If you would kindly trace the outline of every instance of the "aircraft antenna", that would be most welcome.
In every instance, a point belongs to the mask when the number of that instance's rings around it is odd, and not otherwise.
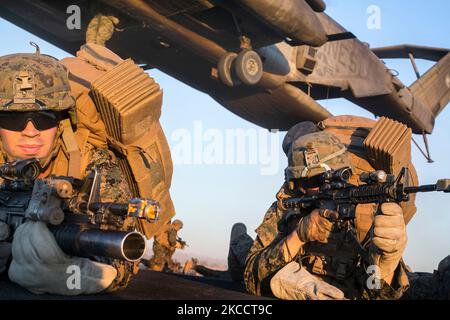
[[[418,149],[426,159],[428,163],[434,163],[434,160],[432,160],[429,148],[429,145],[426,133],[424,132],[422,132],[425,148],[426,150],[424,151],[415,140],[413,136],[412,139],[412,140]]]
[[[415,58],[412,52],[408,52],[410,53],[408,54],[412,65],[417,78],[418,79],[420,79],[421,76],[416,63],[415,60]]]

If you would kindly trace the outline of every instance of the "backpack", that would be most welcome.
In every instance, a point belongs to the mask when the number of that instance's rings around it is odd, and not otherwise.
[[[356,176],[362,172],[373,171],[382,169],[389,173],[398,174],[401,167],[406,166],[409,170],[409,180],[412,185],[419,185],[418,177],[414,166],[411,161],[410,150],[411,140],[404,142],[405,148],[404,153],[408,155],[401,158],[401,162],[392,163],[387,166],[383,166],[371,156],[371,150],[368,150],[367,146],[368,139],[366,139],[378,124],[386,120],[382,119],[378,121],[362,117],[345,115],[328,118],[317,125],[322,130],[327,131],[337,136],[342,143],[346,146],[349,152],[354,172]],[[372,204],[359,205],[356,215],[355,223],[358,227],[358,239],[363,240],[373,221],[373,211]],[[406,225],[410,221],[416,212],[415,199],[415,194],[410,194],[410,201],[399,203],[403,210]],[[357,185],[362,183],[354,176],[350,182]]]
[[[90,148],[94,147],[107,149],[113,152],[134,196],[159,201],[161,208],[159,219],[154,224],[140,219],[138,229],[149,239],[161,230],[176,213],[169,192],[173,170],[173,166],[169,146],[159,121],[162,104],[162,91],[155,81],[130,59],[124,60],[103,46],[88,43],[82,46],[74,58],[66,58],[60,61],[68,70],[71,90],[76,100],[77,120],[77,129],[72,133],[62,137],[63,147],[58,155],[54,174],[65,175],[69,172],[74,176],[83,174],[89,162]],[[78,150],[80,161],[69,161]]]

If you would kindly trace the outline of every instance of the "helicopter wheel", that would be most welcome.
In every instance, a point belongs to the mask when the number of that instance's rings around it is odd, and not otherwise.
[[[236,82],[233,78],[232,73],[232,67],[233,63],[237,57],[238,56],[236,53],[228,52],[219,60],[218,65],[218,72],[220,80],[226,85],[230,87],[234,86]]]
[[[252,50],[246,49],[242,51],[237,56],[234,62],[234,69],[238,78],[245,84],[250,85],[254,85],[258,83],[261,79],[263,74],[263,64],[259,54]]]

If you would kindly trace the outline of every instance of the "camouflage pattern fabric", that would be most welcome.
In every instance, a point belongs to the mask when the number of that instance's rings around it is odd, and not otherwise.
[[[124,175],[118,166],[115,158],[110,151],[89,146],[91,150],[90,162],[87,167],[86,171],[86,175],[95,170],[98,172],[101,178],[100,189],[100,201],[107,202],[126,203],[132,198],[132,194],[127,183]],[[122,288],[126,287],[133,275],[137,273],[138,269],[138,262],[133,263],[114,259],[101,258],[97,258],[98,261],[109,264],[116,268],[118,273],[116,278],[107,290],[109,292],[115,291]],[[124,229],[131,230],[135,229],[135,221],[131,219],[124,222]]]
[[[74,99],[70,94],[70,89],[67,69],[54,58],[50,56],[39,54],[14,54],[0,57],[0,91],[0,111],[31,111],[52,110],[56,111],[69,110],[73,110],[75,103]]]
[[[175,252],[175,248],[170,248],[163,246],[156,242],[153,245],[153,249],[154,255],[149,261],[147,265],[149,268],[155,271],[160,271],[167,272],[173,270],[174,263],[172,257]]]
[[[91,20],[88,26],[86,34],[86,43],[92,43],[100,45],[105,46],[106,41],[108,41],[112,36],[115,30],[115,26],[119,23],[119,18],[112,16],[106,16],[98,14]]]
[[[303,178],[310,178],[324,172],[325,166],[331,169],[340,169],[346,167],[351,167],[350,160],[346,152],[346,148],[339,140],[336,136],[327,132],[313,132],[300,137],[291,143],[289,147],[284,142],[284,147],[288,149],[288,166],[285,170],[285,175],[287,181]],[[311,154],[308,160],[306,154]]]
[[[400,263],[395,273],[391,287],[382,280],[380,290],[367,290],[366,283],[368,276],[365,271],[363,260],[356,248],[351,252],[347,252],[348,257],[353,257],[354,264],[353,269],[349,270],[343,280],[337,280],[331,273],[319,274],[313,271],[315,267],[315,262],[319,260],[313,253],[313,249],[305,245],[304,250],[292,258],[285,244],[285,238],[295,229],[298,219],[288,220],[289,213],[279,205],[280,199],[288,193],[285,184],[277,195],[278,201],[273,203],[267,212],[262,223],[256,230],[257,236],[249,252],[245,267],[244,278],[247,290],[250,294],[272,296],[269,282],[278,271],[290,262],[295,260],[302,264],[308,271],[317,275],[330,284],[337,287],[343,291],[347,299],[398,299],[408,287],[408,281],[404,264]],[[328,244],[322,246],[332,255],[336,249],[335,245],[330,248]]]
[[[123,203],[127,202],[132,198],[132,194],[130,190],[124,175],[118,165],[115,158],[111,152],[107,150],[87,146],[91,151],[90,162],[86,169],[86,175],[95,170],[98,172],[101,177],[101,188],[100,193],[102,202],[119,202]]]
[[[95,169],[99,173],[101,178],[100,191],[100,201],[107,202],[111,202],[124,203],[131,199],[132,195],[126,182],[125,178],[110,151],[96,148],[90,145],[91,160],[86,170],[86,176]],[[119,260],[96,257],[97,261],[111,265],[117,269],[118,273],[116,278],[107,290],[109,292],[117,290],[126,287],[133,275],[137,273],[138,269],[138,262],[133,263]],[[135,226],[135,221],[130,219],[129,221],[125,221],[124,228],[128,230],[133,230]],[[53,165],[58,165],[54,161]]]

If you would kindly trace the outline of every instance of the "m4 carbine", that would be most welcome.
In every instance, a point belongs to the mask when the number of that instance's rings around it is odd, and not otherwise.
[[[146,246],[146,238],[132,227],[127,227],[126,221],[131,218],[142,219],[152,222],[157,220],[160,208],[158,203],[152,200],[135,198],[126,203],[112,203],[95,201],[99,198],[100,176],[95,172],[83,181],[69,177],[51,177],[38,179],[41,169],[38,159],[29,159],[4,164],[0,166],[0,177],[5,180],[0,186],[0,241],[11,241],[15,230],[27,219],[47,223],[61,249],[69,255],[84,257],[103,257],[134,262],[140,260],[144,254]]]
[[[339,215],[339,220],[349,220],[355,218],[355,212],[357,204],[394,202],[398,203],[408,201],[412,193],[437,191],[450,192],[450,179],[440,179],[436,184],[417,186],[408,186],[408,170],[405,166],[401,171],[397,178],[393,175],[387,174],[382,170],[361,173],[359,179],[366,184],[358,186],[351,184],[348,182],[352,174],[351,168],[347,167],[342,169],[328,171],[324,173],[319,177],[320,185],[318,192],[312,195],[306,195],[283,200],[283,204],[285,208],[297,211],[307,208],[327,208],[337,211]]]

